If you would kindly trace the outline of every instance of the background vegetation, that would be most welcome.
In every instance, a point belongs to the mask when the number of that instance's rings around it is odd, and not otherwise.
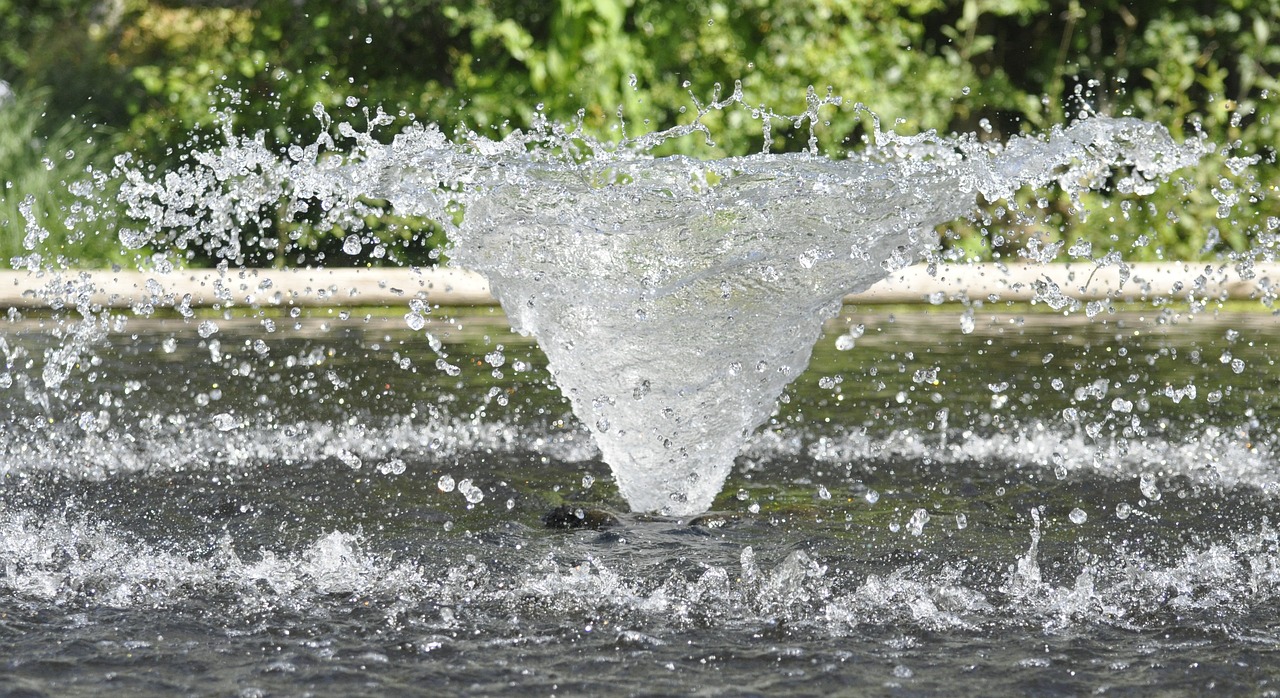
[[[866,105],[899,131],[978,131],[997,139],[1067,121],[1086,109],[1158,120],[1181,138],[1202,131],[1223,149],[1178,186],[1168,186],[1139,205],[1117,205],[1118,194],[1089,202],[1116,212],[1081,223],[1065,217],[1066,200],[1049,201],[1050,222],[1014,231],[966,224],[949,229],[947,244],[957,257],[1000,258],[1015,255],[1031,235],[1048,242],[1090,240],[1094,251],[1116,248],[1129,259],[1274,256],[1280,213],[1276,157],[1280,0],[752,0],[474,0],[0,0],[0,119],[0,258],[10,260],[33,247],[87,265],[129,262],[115,234],[115,210],[77,211],[71,189],[86,167],[126,151],[161,167],[171,165],[193,137],[213,133],[216,108],[234,100],[235,128],[280,145],[313,141],[321,127],[311,111],[317,102],[336,115],[359,112],[345,105],[351,96],[403,118],[500,132],[529,125],[539,107],[551,119],[568,121],[580,113],[586,128],[604,138],[619,138],[619,107],[631,131],[661,128],[689,120],[680,110],[741,79],[748,101],[786,114],[803,111],[809,85]],[[292,231],[305,261],[359,265],[380,261],[341,252],[342,230],[296,231],[269,220],[255,234],[257,251],[232,261],[255,264],[280,263],[285,236]],[[761,150],[761,128],[744,110],[729,110],[707,118],[717,136],[713,154],[744,154]],[[414,237],[426,224],[402,220],[376,229],[402,261],[426,262],[440,235]],[[831,110],[820,140],[834,154],[857,145],[870,126],[849,107]],[[771,146],[776,152],[805,146],[778,123]],[[1224,166],[1225,157],[1255,155],[1262,162],[1238,173]],[[216,262],[207,251],[190,250],[191,264]]]

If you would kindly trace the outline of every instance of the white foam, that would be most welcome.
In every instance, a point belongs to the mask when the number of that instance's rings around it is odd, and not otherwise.
[[[0,513],[0,591],[16,599],[66,607],[178,607],[192,599],[219,605],[234,613],[270,610],[315,613],[336,599],[378,599],[389,616],[427,612],[449,626],[466,628],[459,611],[476,621],[523,616],[590,619],[617,632],[655,632],[688,627],[727,627],[784,622],[834,636],[855,633],[863,625],[941,630],[1039,625],[1051,633],[1097,624],[1139,629],[1164,617],[1207,611],[1227,619],[1280,601],[1280,539],[1269,524],[1225,536],[1222,542],[1187,547],[1171,562],[1161,562],[1138,550],[1082,564],[1066,584],[1043,580],[1038,564],[1038,528],[1032,530],[1029,550],[1009,563],[1005,576],[985,582],[966,571],[964,560],[935,566],[910,562],[886,571],[835,570],[816,552],[792,551],[773,563],[762,563],[751,546],[742,548],[737,566],[702,564],[700,573],[653,567],[652,562],[611,562],[567,549],[536,559],[487,564],[477,554],[461,564],[439,559],[416,560],[371,553],[360,534],[332,531],[289,553],[264,550],[242,557],[228,537],[208,548],[159,549],[110,526],[17,512]]]

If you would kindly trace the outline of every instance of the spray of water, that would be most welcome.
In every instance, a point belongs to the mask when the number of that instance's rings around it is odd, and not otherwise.
[[[632,509],[687,516],[708,509],[748,436],[769,417],[783,388],[805,369],[823,323],[837,312],[843,295],[861,290],[935,249],[935,226],[972,213],[981,203],[1008,199],[1022,187],[1059,186],[1073,196],[1102,186],[1139,194],[1206,152],[1200,141],[1176,143],[1162,127],[1130,118],[1091,117],[1040,135],[991,144],[969,135],[948,138],[931,133],[905,138],[874,124],[870,147],[837,159],[819,155],[813,129],[821,109],[840,102],[811,94],[807,113],[788,118],[796,128],[810,124],[808,151],[709,160],[651,155],[670,139],[710,135],[701,119],[708,113],[742,104],[741,87],[727,98],[700,105],[689,124],[607,145],[576,129],[544,120],[496,141],[471,132],[451,140],[432,125],[412,125],[385,145],[374,134],[394,120],[380,110],[367,115],[365,131],[340,123],[341,150],[327,129],[317,142],[276,153],[257,138],[233,136],[228,121],[225,146],[193,152],[188,167],[156,175],[121,158],[113,174],[126,180],[121,195],[137,225],[121,229],[121,241],[131,248],[162,240],[179,248],[199,246],[230,261],[243,256],[241,229],[270,210],[287,220],[306,215],[353,232],[347,242],[358,249],[365,218],[389,212],[432,219],[447,226],[451,263],[484,273],[517,331],[534,335],[549,360],[552,376],[594,438]],[[47,364],[45,382],[56,387],[105,321],[90,317]],[[767,137],[775,114],[757,111]]]

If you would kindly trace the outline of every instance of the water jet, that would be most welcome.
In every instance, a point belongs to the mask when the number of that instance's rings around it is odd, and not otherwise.
[[[932,251],[937,241],[932,229],[1027,186],[1057,184],[1075,193],[1103,185],[1116,169],[1119,189],[1143,188],[1201,157],[1200,143],[1175,144],[1163,128],[1133,119],[1095,117],[1040,137],[1023,137],[1004,144],[880,134],[876,150],[837,161],[812,153],[699,161],[681,157],[656,159],[615,149],[599,159],[529,161],[522,143],[476,143],[466,149],[497,154],[462,158],[435,133],[420,131],[398,137],[386,152],[372,153],[346,171],[353,181],[378,180],[380,193],[397,209],[440,216],[441,187],[465,212],[452,233],[452,262],[484,274],[517,331],[534,335],[550,361],[550,371],[611,466],[619,488],[634,510],[693,515],[710,507],[748,436],[768,418],[782,390],[807,367],[812,346],[846,294],[857,292]]]

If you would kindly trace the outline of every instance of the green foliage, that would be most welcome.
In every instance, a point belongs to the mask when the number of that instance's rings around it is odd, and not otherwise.
[[[59,41],[58,36],[84,27],[89,19],[86,11],[92,6],[80,0],[0,0],[0,35],[7,38],[0,42],[0,76],[12,80],[15,75],[25,72],[35,74],[42,72],[39,67],[40,57],[46,47]]]
[[[957,226],[947,242],[955,256],[1008,257],[1034,238],[1044,243],[1090,241],[1096,254],[1115,247],[1129,258],[1200,257],[1269,249],[1268,218],[1277,217],[1277,78],[1280,74],[1280,0],[1228,0],[1211,5],[1151,0],[694,0],[680,3],[634,0],[263,0],[251,3],[186,0],[0,0],[0,75],[22,93],[50,85],[50,129],[74,114],[143,160],[171,167],[195,143],[212,135],[216,110],[229,105],[240,133],[262,132],[274,146],[313,141],[324,126],[312,115],[317,103],[341,120],[378,104],[404,124],[414,119],[497,134],[528,127],[539,113],[558,121],[580,120],[585,130],[606,141],[686,122],[718,90],[726,97],[740,80],[745,103],[779,115],[805,112],[809,87],[845,97],[844,107],[823,106],[816,127],[821,148],[836,156],[866,139],[873,125],[854,104],[863,104],[899,132],[976,132],[993,139],[1050,127],[1089,112],[1135,115],[1165,124],[1179,137],[1204,137],[1219,145],[1219,155],[1141,201],[1110,193],[1083,199],[1094,212],[1085,222],[1063,215],[1072,205],[1063,196],[1023,197],[1003,219]],[[770,135],[746,107],[707,114],[715,145],[693,137],[667,144],[662,151],[711,156],[806,148],[810,125],[769,116]],[[338,252],[345,231],[313,230],[272,222],[252,232],[246,263],[280,263],[285,240],[308,259],[379,264],[382,258],[347,259]],[[423,263],[440,238],[437,228],[424,248],[403,242],[426,222],[396,221],[362,231]],[[1228,159],[1255,156],[1261,161],[1248,170],[1228,167]],[[1042,209],[1050,212],[1049,224],[1027,225],[1022,219]],[[1221,218],[1223,201],[1238,201]]]
[[[95,134],[74,121],[62,122],[54,132],[45,135],[41,130],[45,117],[43,94],[23,95],[0,104],[0,258],[7,264],[16,257],[37,253],[47,260],[62,257],[94,266],[137,261],[122,250],[115,230],[120,207],[113,205],[110,196],[102,196],[103,186],[95,181],[89,168],[103,163],[106,153]]]
[[[1025,120],[1038,126],[1075,117],[1083,110],[1133,115],[1166,125],[1177,138],[1204,136],[1219,148],[1199,166],[1144,198],[1114,194],[1086,196],[1085,205],[1099,214],[1084,222],[1060,221],[1061,228],[1037,231],[1044,241],[1091,241],[1096,255],[1114,248],[1130,259],[1195,259],[1221,254],[1276,253],[1273,222],[1280,213],[1276,145],[1280,143],[1280,124],[1275,122],[1280,86],[1280,49],[1271,35],[1280,24],[1280,0],[1234,0],[1208,13],[1198,3],[1124,2],[1081,3],[1055,0],[1046,8],[1049,16],[1063,18],[1058,58],[1033,63],[1013,81],[1028,95],[1043,91],[1046,111],[1026,110]],[[1015,18],[1020,30],[1038,34],[1037,24],[1046,21],[1022,14]],[[1257,157],[1260,162],[1249,168],[1234,166],[1231,159]],[[1010,30],[994,24],[991,33],[1009,37]],[[1008,255],[1020,240],[1011,235],[1004,251]],[[1052,207],[1065,211],[1069,205],[1059,196]]]

